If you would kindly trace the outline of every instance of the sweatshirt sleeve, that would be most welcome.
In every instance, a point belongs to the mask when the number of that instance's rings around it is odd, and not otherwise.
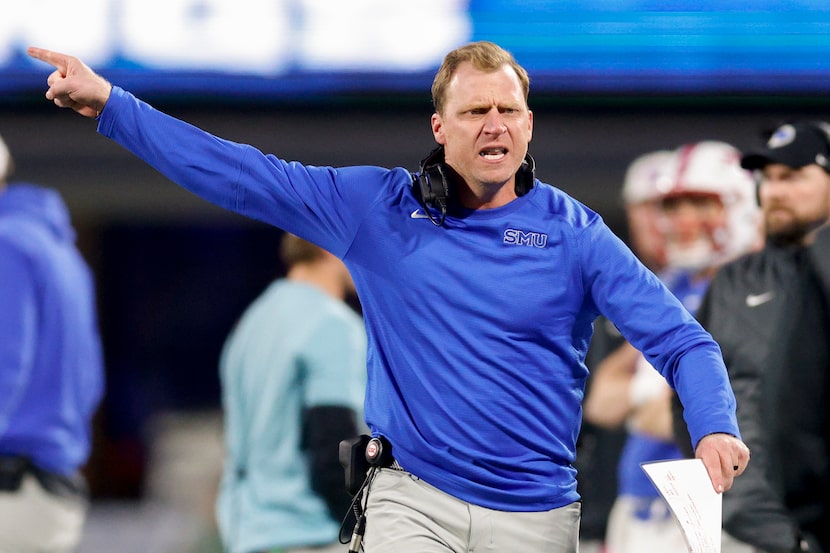
[[[110,97],[98,120],[98,132],[118,143],[175,183],[205,200],[223,208],[277,227],[302,237],[342,258],[362,222],[370,215],[374,204],[387,188],[383,185],[402,178],[411,181],[408,173],[376,167],[360,166],[338,168],[306,165],[295,161],[290,162],[262,152],[253,146],[223,139],[193,125],[163,113],[118,87],[113,87]]]
[[[584,270],[590,293],[600,312],[614,323],[628,341],[644,354],[647,359],[676,391],[685,408],[687,422],[692,441],[695,446],[703,436],[713,433],[725,433],[740,437],[735,411],[736,405],[719,346],[660,280],[639,262],[631,251],[602,222],[597,222],[582,232],[580,252],[584,252]]]

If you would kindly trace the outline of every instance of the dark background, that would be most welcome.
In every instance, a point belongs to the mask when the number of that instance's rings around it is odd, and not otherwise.
[[[15,105],[0,105],[0,130],[16,162],[15,178],[59,189],[71,210],[81,249],[96,273],[108,379],[107,395],[96,425],[97,442],[91,466],[93,492],[100,497],[134,497],[140,495],[147,447],[142,429],[149,416],[160,409],[195,410],[219,408],[218,358],[222,343],[243,309],[281,270],[276,253],[280,231],[221,210],[180,189],[120,147],[95,133],[96,123],[35,97]],[[530,149],[537,162],[537,177],[566,191],[600,213],[616,232],[626,239],[625,221],[618,194],[627,164],[642,153],[705,139],[723,140],[743,149],[759,146],[761,130],[783,120],[803,117],[830,119],[830,100],[820,96],[650,96],[535,96],[531,93],[535,133]],[[368,164],[414,168],[434,144],[428,120],[432,112],[428,96],[388,97],[364,96],[303,103],[223,102],[150,99],[160,108],[224,138],[246,142],[284,158],[319,165]]]

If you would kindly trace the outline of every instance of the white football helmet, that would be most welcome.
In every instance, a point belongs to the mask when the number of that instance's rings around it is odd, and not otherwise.
[[[673,267],[696,270],[719,265],[749,251],[760,243],[760,210],[756,201],[755,182],[750,172],[740,167],[741,153],[731,145],[717,141],[702,141],[681,146],[676,151],[664,175],[658,178],[656,183],[660,201],[672,196],[693,195],[711,195],[719,198],[726,212],[725,223],[718,228],[709,229],[709,239],[703,239],[692,247],[680,252],[674,244],[666,243],[667,264]]]
[[[666,166],[674,156],[674,152],[667,150],[659,150],[641,155],[632,161],[628,167],[625,174],[622,191],[623,204],[630,205],[658,199],[660,192],[657,185],[658,178],[666,172]]]

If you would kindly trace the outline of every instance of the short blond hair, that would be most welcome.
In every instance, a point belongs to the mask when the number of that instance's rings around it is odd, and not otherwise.
[[[454,74],[462,63],[469,62],[478,70],[488,72],[493,72],[506,65],[512,68],[519,78],[526,104],[528,99],[530,81],[527,71],[517,62],[512,54],[494,43],[487,41],[479,41],[467,44],[448,53],[445,57],[441,66],[435,76],[432,87],[432,98],[435,111],[439,114],[443,115],[447,89]]]
[[[302,263],[310,263],[322,257],[326,253],[323,249],[291,233],[285,233],[282,238],[280,245],[280,259],[287,270],[296,265]]]

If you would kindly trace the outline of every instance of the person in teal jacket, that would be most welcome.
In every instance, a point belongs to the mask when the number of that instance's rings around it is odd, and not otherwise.
[[[192,192],[217,205],[292,232],[341,258],[353,275],[368,334],[366,420],[373,436],[385,438],[392,447],[364,496],[366,516],[364,551],[407,553],[491,550],[572,553],[577,550],[580,507],[573,464],[587,370],[584,361],[597,315],[606,315],[679,393],[685,404],[691,439],[717,491],[728,489],[750,460],[735,419],[735,404],[718,346],[671,293],[610,230],[599,215],[560,190],[536,178],[529,150],[534,118],[528,106],[529,78],[510,53],[484,40],[463,46],[447,54],[433,84],[432,132],[438,146],[413,174],[404,168],[309,166],[265,154],[252,146],[224,140],[160,112],[96,74],[76,57],[31,47],[28,54],[54,65],[46,98],[98,121],[98,130]]]
[[[362,419],[365,386],[366,338],[361,318],[344,300],[355,288],[346,267],[335,256],[293,235],[283,235],[280,257],[288,274],[274,282],[248,307],[227,339],[219,362],[225,423],[226,458],[217,504],[217,518],[223,543],[229,553],[251,553],[277,550],[291,553],[313,547],[319,553],[343,551],[338,541],[340,522],[351,501],[343,484],[343,471],[336,454],[340,440],[357,437]]]

